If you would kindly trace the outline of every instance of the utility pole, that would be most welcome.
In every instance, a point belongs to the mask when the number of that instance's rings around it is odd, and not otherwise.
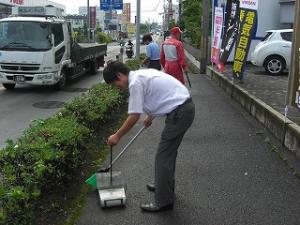
[[[300,16],[300,1],[298,0],[296,1],[295,2],[295,6],[294,27],[293,35],[292,48],[292,52],[291,63],[288,80],[288,88],[286,98],[286,113],[287,115],[288,106],[294,106],[295,104],[295,99],[297,90],[298,92],[299,82],[299,57],[300,37],[300,22],[299,24]]]
[[[141,10],[141,4],[140,0],[137,0],[137,4],[135,5],[137,5],[136,16],[136,58],[139,59],[140,55],[140,26]]]
[[[90,9],[89,4],[89,0],[87,0],[87,30],[88,38],[88,42],[90,42],[90,12],[89,7]]]
[[[182,7],[182,0],[179,0],[178,10],[179,18],[179,25],[181,25],[181,21]]]
[[[171,8],[170,4],[171,0],[168,0],[168,7],[166,15],[166,30],[169,30],[170,14],[171,12],[170,8],[171,10],[170,6]]]
[[[202,0],[202,14],[201,25],[202,33],[200,47],[200,72],[201,74],[205,74],[206,72],[206,67],[208,59],[208,49],[209,29],[209,18],[210,8],[211,4],[209,0]]]

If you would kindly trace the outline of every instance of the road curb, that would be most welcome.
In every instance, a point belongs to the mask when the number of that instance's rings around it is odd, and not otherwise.
[[[295,154],[295,156],[300,160],[300,126],[295,123],[287,118],[285,119],[283,115],[244,89],[237,85],[233,83],[233,81],[226,77],[221,73],[217,71],[211,66],[207,66],[207,73],[206,75],[210,77],[212,81],[217,82],[220,88],[221,88],[236,101],[246,109],[250,115],[251,115],[255,118],[274,135],[277,139],[281,141],[285,147]]]

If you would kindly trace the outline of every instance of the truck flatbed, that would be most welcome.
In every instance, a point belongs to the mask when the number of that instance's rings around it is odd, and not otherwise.
[[[106,55],[107,47],[107,45],[105,44],[91,43],[75,43],[72,48],[72,52],[71,57],[72,62],[80,63],[81,62],[90,59],[97,58],[97,57]]]

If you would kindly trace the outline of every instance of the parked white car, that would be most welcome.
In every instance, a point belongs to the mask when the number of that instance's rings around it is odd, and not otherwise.
[[[269,30],[266,35],[261,42],[257,45],[252,53],[251,57],[251,61],[254,65],[259,66],[263,66],[268,73],[272,75],[278,75],[282,73],[285,69],[289,69],[291,58],[292,43],[292,39],[293,29],[283,29],[281,30]]]

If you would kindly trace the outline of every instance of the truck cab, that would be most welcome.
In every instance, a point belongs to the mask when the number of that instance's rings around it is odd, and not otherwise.
[[[106,53],[107,45],[91,44],[87,47],[82,46],[74,41],[72,37],[72,29],[70,24],[62,16],[57,8],[53,7],[13,7],[13,16],[0,20],[0,83],[7,89],[13,89],[17,83],[25,83],[35,85],[51,85],[56,89],[62,89],[65,85],[67,79],[71,79],[90,71],[92,74],[100,65],[104,65],[104,56]]]

